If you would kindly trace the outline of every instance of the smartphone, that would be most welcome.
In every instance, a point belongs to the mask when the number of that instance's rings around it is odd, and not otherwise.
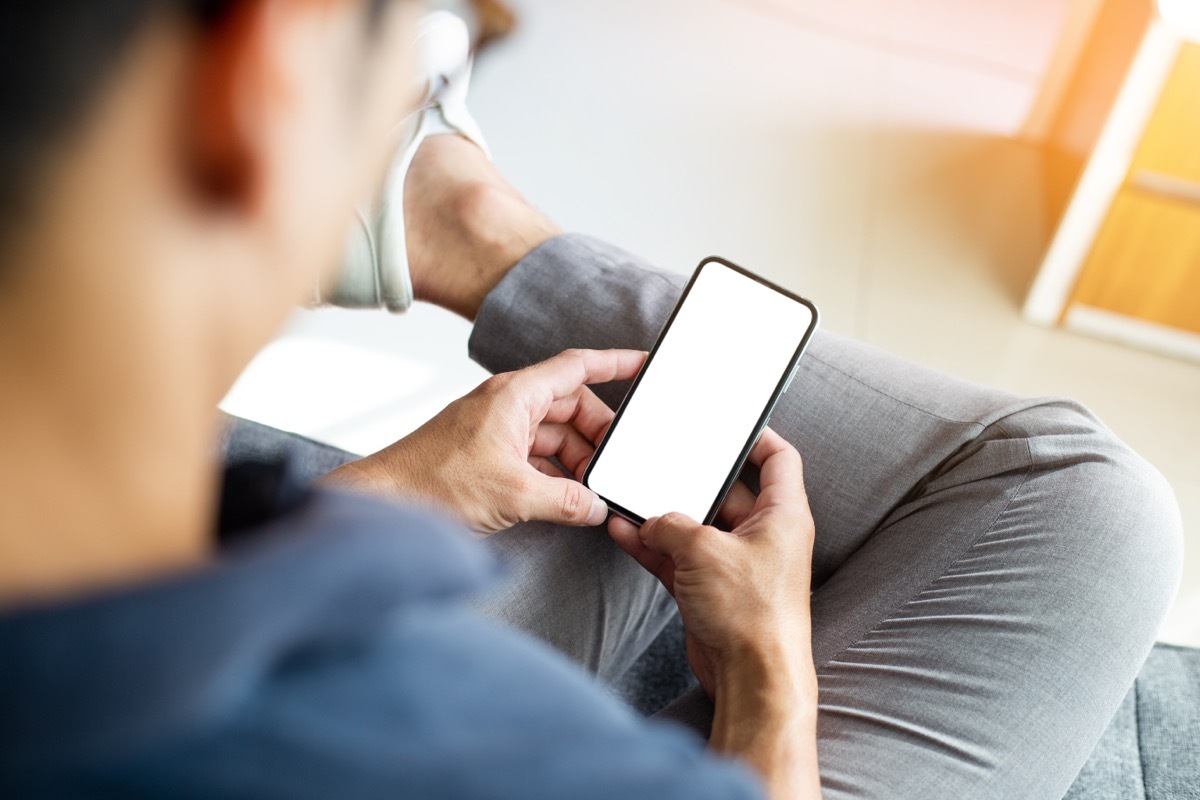
[[[583,483],[602,497],[613,511],[639,525],[648,519],[674,510],[710,525],[781,395],[785,392],[820,318],[816,306],[806,300],[724,259],[710,256],[697,267],[583,476]]]

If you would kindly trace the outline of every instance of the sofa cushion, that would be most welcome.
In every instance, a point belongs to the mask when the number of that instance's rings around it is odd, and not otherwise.
[[[1134,797],[1152,800],[1193,800],[1200,797],[1200,650],[1159,644],[1155,646],[1134,685],[1067,795],[1067,800],[1127,800]]]

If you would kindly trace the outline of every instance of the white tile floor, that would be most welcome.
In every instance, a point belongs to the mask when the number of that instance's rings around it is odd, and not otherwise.
[[[1017,304],[1045,243],[1037,151],[1016,139],[1059,31],[1067,0],[607,0],[515,1],[523,24],[518,34],[479,63],[472,103],[502,168],[532,201],[565,226],[611,239],[669,268],[687,273],[703,255],[722,253],[817,300],[826,325],[925,364],[1022,393],[1068,395],[1082,400],[1167,475],[1179,495],[1190,545],[1183,588],[1160,637],[1200,646],[1200,367],[1021,322]],[[437,309],[418,308],[405,317],[334,310],[300,312],[278,341],[258,358],[224,403],[229,410],[362,452],[403,435],[484,376],[465,356],[466,323]]]

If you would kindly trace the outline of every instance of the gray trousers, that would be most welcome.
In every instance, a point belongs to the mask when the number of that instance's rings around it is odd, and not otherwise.
[[[1112,718],[1147,655],[1179,581],[1182,540],[1177,504],[1165,480],[1079,404],[1064,399],[1027,399],[954,379],[830,333],[818,332],[769,424],[800,450],[817,532],[813,568],[813,652],[820,685],[819,760],[827,798],[1061,798]],[[523,259],[485,300],[470,340],[471,356],[492,372],[517,369],[572,347],[649,349],[682,289],[684,277],[657,272],[623,251],[580,235],[553,239]],[[677,612],[670,597],[599,529],[565,529],[527,523],[488,540],[510,565],[512,579],[477,604],[485,613],[546,640],[606,681],[622,675]],[[712,705],[697,688],[664,712],[705,732],[711,722]],[[614,384],[597,389],[614,406],[628,387]]]

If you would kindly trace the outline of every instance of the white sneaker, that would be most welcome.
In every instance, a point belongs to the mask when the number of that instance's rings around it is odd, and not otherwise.
[[[376,207],[370,211],[356,209],[356,222],[348,237],[343,253],[343,269],[336,284],[318,301],[348,308],[385,308],[395,313],[404,313],[413,303],[413,291],[407,255],[403,208],[404,184],[411,163],[424,139],[432,135],[451,133],[463,136],[477,145],[490,158],[490,153],[478,124],[470,114],[466,102],[472,65],[468,30],[464,20],[449,12],[439,10],[424,17],[419,24],[416,45],[420,50],[420,71],[428,86],[423,105],[397,127],[395,133],[400,143],[389,167]]]

